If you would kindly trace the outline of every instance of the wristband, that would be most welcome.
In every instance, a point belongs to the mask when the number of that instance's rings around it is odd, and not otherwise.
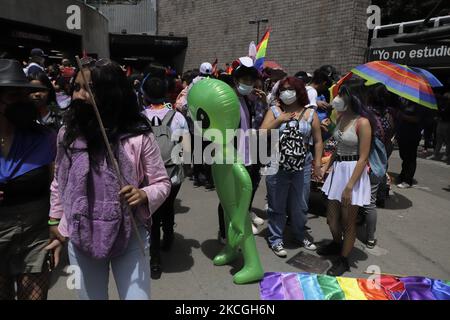
[[[51,226],[55,226],[59,225],[60,221],[58,220],[48,220],[48,225]]]

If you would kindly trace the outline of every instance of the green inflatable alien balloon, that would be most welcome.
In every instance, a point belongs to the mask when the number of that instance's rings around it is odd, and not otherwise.
[[[232,88],[222,81],[210,79],[205,79],[196,83],[191,89],[188,96],[189,110],[194,121],[201,121],[201,127],[204,137],[214,142],[216,146],[212,171],[214,182],[216,186],[217,193],[224,210],[227,236],[227,243],[225,247],[214,259],[214,264],[220,266],[230,263],[238,257],[240,247],[244,258],[244,267],[233,276],[234,284],[244,284],[262,280],[264,273],[260,260],[251,226],[251,221],[248,213],[252,192],[251,178],[243,165],[238,163],[235,149],[233,145],[233,135],[227,134],[226,130],[235,130],[239,127],[240,119],[240,106],[238,98]],[[226,162],[221,160],[227,158]]]

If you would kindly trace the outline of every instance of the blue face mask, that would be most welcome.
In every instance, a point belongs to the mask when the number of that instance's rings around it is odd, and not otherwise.
[[[237,87],[238,93],[244,96],[247,96],[253,91],[254,87],[254,86],[247,85],[240,83],[239,83]]]

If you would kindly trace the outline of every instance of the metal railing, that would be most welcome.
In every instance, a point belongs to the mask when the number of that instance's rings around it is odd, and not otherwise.
[[[406,27],[411,27],[420,26],[426,19],[420,20],[410,21],[399,23],[380,26],[375,27],[372,38],[374,39],[383,37],[382,32],[385,31],[395,31],[397,28],[397,32],[394,34],[403,34]],[[435,28],[446,25],[450,25],[450,15],[446,15],[448,16],[443,16],[437,17],[430,19],[430,26],[432,23],[432,28]],[[388,36],[392,36],[391,32]]]
[[[85,4],[92,5],[90,6],[109,5],[136,5],[143,0],[84,0]]]

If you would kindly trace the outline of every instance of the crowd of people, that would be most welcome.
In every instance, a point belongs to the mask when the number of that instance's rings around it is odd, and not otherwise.
[[[364,81],[355,77],[339,85],[336,97],[329,90],[341,78],[333,66],[322,66],[310,74],[302,70],[293,75],[258,70],[251,57],[241,57],[222,70],[206,62],[178,77],[173,70],[153,63],[141,72],[129,72],[122,66],[108,59],[83,58],[81,68],[75,67],[65,58],[60,65],[47,65],[42,49],[33,49],[25,68],[16,60],[0,59],[0,257],[0,299],[47,299],[51,272],[58,264],[66,243],[70,264],[80,267],[82,285],[78,292],[80,299],[107,299],[110,266],[121,299],[150,299],[150,279],[159,279],[164,269],[160,250],[171,250],[174,240],[175,202],[185,177],[190,177],[195,187],[215,188],[210,165],[193,161],[195,133],[194,120],[190,116],[187,96],[192,86],[206,78],[217,78],[233,88],[239,100],[241,133],[252,130],[258,134],[278,131],[280,139],[268,162],[252,158],[250,143],[244,134],[235,138],[235,146],[252,181],[253,195],[248,211],[252,219],[253,234],[257,234],[264,221],[252,211],[253,200],[264,175],[267,192],[268,245],[277,257],[287,257],[283,232],[289,227],[299,246],[325,256],[337,256],[327,274],[338,276],[350,270],[348,259],[355,244],[357,223],[365,226],[367,248],[376,247],[377,206],[382,206],[388,194],[390,181],[385,162],[380,174],[370,157],[376,149],[388,159],[397,143],[403,164],[397,183],[401,189],[413,186],[418,148],[423,135],[431,128],[422,121],[431,117],[424,108],[394,95],[381,84],[365,86]],[[332,241],[318,249],[308,234],[307,217],[309,211],[312,182],[319,183],[328,202],[327,219]],[[437,123],[432,138],[425,136],[426,147],[436,145],[431,159],[450,161],[450,90],[438,92],[439,112],[431,116]],[[218,241],[225,243],[227,234],[223,208],[218,204]],[[211,142],[203,140],[202,149],[206,149]],[[441,149],[445,143],[446,153],[442,158]],[[174,149],[179,157],[174,159]]]

